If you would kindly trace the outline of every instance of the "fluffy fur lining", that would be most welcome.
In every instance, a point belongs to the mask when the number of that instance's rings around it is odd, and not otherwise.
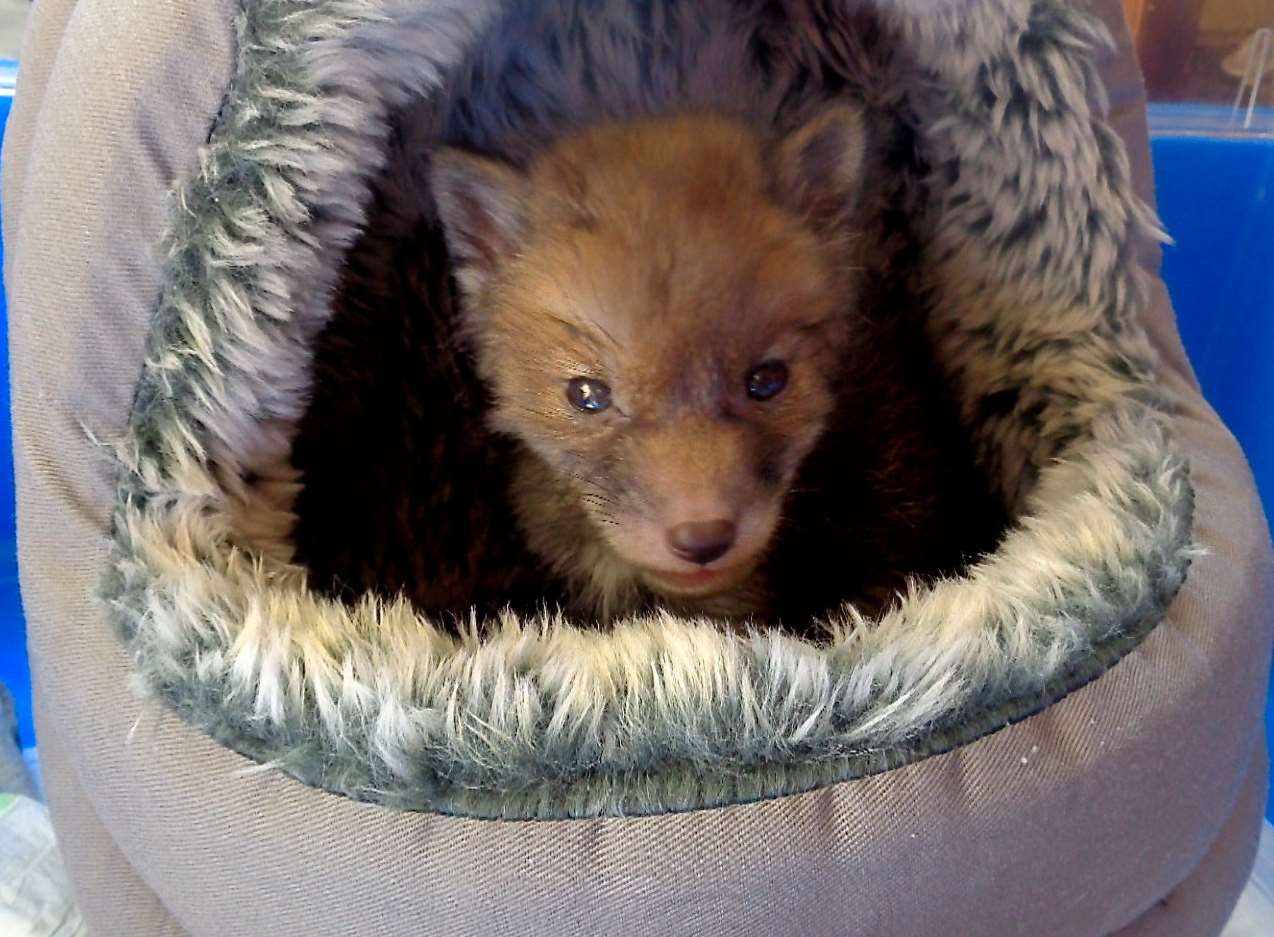
[[[1157,231],[1151,212],[1132,195],[1124,147],[1107,125],[1093,56],[1106,40],[1095,20],[1061,0],[880,0],[878,12],[902,63],[897,96],[914,116],[929,175],[913,181],[922,195],[933,336],[983,460],[1017,515],[999,550],[959,579],[917,588],[869,628],[843,621],[826,647],[771,632],[734,636],[702,623],[658,615],[599,633],[559,620],[505,620],[493,634],[455,638],[400,603],[342,605],[315,597],[289,556],[290,505],[298,482],[287,463],[292,431],[305,405],[310,345],[324,322],[335,270],[359,230],[369,181],[381,164],[388,113],[429,96],[496,6],[471,0],[243,0],[237,70],[197,172],[177,186],[162,294],[126,443],[106,598],[135,661],[138,685],[229,746],[322,788],[389,805],[506,818],[661,812],[772,796],[895,766],[977,736],[1037,708],[1105,668],[1160,619],[1189,565],[1192,496],[1184,464],[1173,452],[1150,350],[1136,321],[1146,295],[1133,244]],[[808,54],[835,60],[842,3],[789,0]]]

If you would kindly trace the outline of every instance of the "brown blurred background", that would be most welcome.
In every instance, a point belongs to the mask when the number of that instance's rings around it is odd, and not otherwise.
[[[1245,45],[1261,27],[1274,27],[1274,0],[1125,0],[1127,15],[1136,40],[1151,99],[1158,101],[1203,101],[1229,104],[1234,100],[1247,58]],[[1274,43],[1270,43],[1270,61],[1266,62],[1260,98],[1266,105],[1274,100]]]

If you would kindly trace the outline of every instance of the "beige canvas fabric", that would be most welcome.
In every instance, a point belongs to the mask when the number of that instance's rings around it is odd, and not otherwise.
[[[1119,931],[1115,937],[1191,937],[1195,935],[1219,933],[1232,912],[1245,876],[1238,873],[1251,869],[1256,845],[1251,832],[1262,823],[1268,787],[1267,761],[1262,751],[1249,773],[1238,802],[1209,853],[1185,881],[1149,909],[1134,923]]]
[[[759,804],[664,817],[500,824],[384,810],[321,793],[252,766],[126,690],[127,660],[90,598],[104,564],[112,488],[108,461],[83,430],[108,439],[124,423],[158,281],[155,244],[163,227],[163,194],[175,176],[190,170],[227,81],[233,53],[231,0],[186,3],[41,0],[36,9],[5,153],[4,197],[23,583],[39,704],[38,727],[53,811],[86,919],[98,935],[598,935],[975,935],[1049,937],[1200,937],[1217,932],[1250,866],[1266,778],[1259,729],[1274,603],[1270,545],[1249,474],[1237,447],[1198,394],[1161,289],[1149,322],[1169,381],[1184,398],[1178,429],[1199,489],[1199,536],[1212,552],[1198,561],[1164,625],[1107,676],[1029,720],[957,751],[877,777]],[[1148,186],[1148,159],[1138,80],[1126,48],[1109,72],[1120,125]],[[1121,7],[1112,0],[1102,7],[1113,22]]]

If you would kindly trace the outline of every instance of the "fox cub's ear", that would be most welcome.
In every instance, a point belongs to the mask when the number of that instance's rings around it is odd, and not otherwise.
[[[443,149],[434,155],[431,178],[433,193],[461,289],[471,297],[519,251],[526,225],[528,179],[523,174],[504,164],[455,149]]]
[[[814,117],[779,141],[774,152],[774,169],[781,201],[791,210],[810,219],[820,228],[831,229],[840,227],[851,217],[861,191],[867,143],[865,122],[862,110],[847,103],[835,103],[820,110]]]

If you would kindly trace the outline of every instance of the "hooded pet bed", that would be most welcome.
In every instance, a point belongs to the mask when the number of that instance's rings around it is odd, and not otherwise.
[[[1216,932],[1249,862],[1265,773],[1256,728],[1269,651],[1269,543],[1242,459],[1197,395],[1159,287],[1142,270],[1155,230],[1108,114],[1098,60],[1127,98],[1137,161],[1146,157],[1125,47],[1111,59],[1099,18],[1063,3],[878,3],[875,16],[892,70],[870,103],[910,122],[925,171],[911,179],[932,302],[930,333],[984,465],[1014,515],[1000,548],[959,579],[917,587],[887,616],[818,646],[766,631],[741,636],[666,616],[594,631],[566,621],[507,622],[490,634],[456,638],[401,604],[343,604],[314,596],[290,556],[291,442],[307,398],[310,354],[383,155],[388,117],[431,97],[497,8],[479,3],[255,0],[230,6],[96,8],[38,5],[5,159],[24,587],[41,699],[40,730],[54,817],[85,850],[68,858],[87,920],[104,933],[719,933],[1204,934]],[[845,16],[835,5],[791,3],[793,57],[828,68],[846,62]],[[167,705],[141,708],[123,691],[125,661],[103,620],[107,614],[123,637],[137,686]],[[93,78],[105,78],[99,99],[80,93]]]
[[[1035,7],[1021,20],[1002,10],[969,36],[922,30],[886,6],[866,64],[855,62],[855,17],[757,6],[599,3],[581,15],[558,61],[538,62],[527,41],[485,53],[470,84],[475,125],[514,93],[538,106],[527,88],[584,59],[593,70],[566,83],[583,101],[656,95],[666,65],[641,63],[659,56],[694,62],[709,90],[683,79],[667,94],[675,107],[716,101],[721,71],[744,72],[770,31],[763,84],[787,98],[821,72],[841,68],[863,97],[914,125],[923,176],[912,180],[936,356],[947,371],[981,461],[1015,517],[998,550],[959,579],[918,587],[879,621],[859,625],[846,615],[826,647],[795,641],[763,628],[745,636],[667,614],[621,622],[601,633],[588,622],[516,620],[459,640],[403,603],[331,602],[311,591],[304,568],[290,561],[292,491],[305,481],[289,465],[290,444],[307,399],[311,349],[330,309],[343,258],[380,219],[360,211],[401,110],[440,94],[466,44],[482,41],[489,11],[409,5],[362,11],[316,5],[247,7],[238,68],[195,177],[179,186],[159,309],[121,458],[125,464],[106,599],[135,659],[140,684],[234,749],[326,789],[394,806],[509,819],[662,812],[749,801],[884,770],[973,739],[1048,703],[1107,667],[1156,624],[1184,577],[1191,550],[1191,486],[1165,425],[1168,400],[1153,380],[1151,354],[1131,317],[1145,301],[1144,273],[1131,261],[1134,237],[1153,232],[1151,215],[1129,191],[1127,160],[1112,133],[1089,114],[1100,93],[1088,54],[1103,37],[1091,19],[1059,5]],[[396,184],[394,211],[409,213],[411,183]],[[560,87],[549,87],[550,106],[573,111]],[[952,42],[979,52],[949,63]],[[644,90],[604,87],[617,74]],[[722,100],[749,94],[742,79]],[[409,112],[409,132],[430,122]]]

